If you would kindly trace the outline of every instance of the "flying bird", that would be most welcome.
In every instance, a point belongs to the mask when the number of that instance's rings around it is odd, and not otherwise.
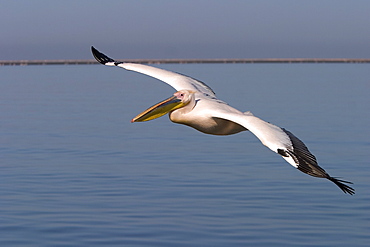
[[[229,135],[238,133],[244,131],[250,131],[268,148],[279,155],[295,168],[309,175],[320,178],[325,178],[331,181],[335,184],[345,193],[353,195],[356,191],[348,185],[353,183],[330,176],[323,168],[318,165],[316,158],[308,149],[304,143],[289,131],[265,121],[255,116],[250,112],[242,112],[232,107],[217,98],[213,90],[203,82],[181,74],[142,64],[130,63],[116,61],[100,52],[93,47],[91,47],[92,52],[96,60],[103,65],[120,67],[132,71],[147,75],[160,80],[170,85],[177,91],[172,96],[165,100],[152,106],[131,120],[131,122],[139,122],[151,120],[162,116],[169,113],[169,117],[172,122],[189,126],[203,133],[214,135]]]

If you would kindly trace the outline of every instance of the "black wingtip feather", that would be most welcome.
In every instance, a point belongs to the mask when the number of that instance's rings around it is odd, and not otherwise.
[[[288,154],[294,159],[298,166],[297,168],[301,171],[307,174],[315,177],[326,178],[336,184],[344,193],[352,195],[355,194],[355,190],[347,184],[353,184],[350,182],[338,179],[334,177],[329,176],[327,172],[317,164],[316,157],[312,154],[301,140],[300,140],[290,132],[282,128],[282,129],[289,137],[293,145],[293,150],[278,150],[279,154],[285,157]]]
[[[116,61],[111,58],[100,52],[95,48],[92,46],[91,45],[91,50],[94,57],[98,62],[105,65],[106,63],[110,62],[114,62]]]
[[[326,178],[333,182],[345,193],[350,195],[354,195],[356,190],[346,184],[354,184],[351,182],[342,180],[332,177],[328,176],[330,177]]]

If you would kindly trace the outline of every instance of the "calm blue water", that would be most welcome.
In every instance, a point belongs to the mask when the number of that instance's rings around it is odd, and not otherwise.
[[[370,139],[370,64],[194,64],[190,65],[161,65],[160,67],[190,75],[205,82],[213,88],[221,99],[241,110],[250,110],[257,116],[292,131],[306,143],[324,168],[333,175],[355,182],[356,196],[345,195],[331,182],[306,175],[293,168],[281,158],[267,149],[249,132],[226,137],[208,136],[185,126],[173,124],[165,117],[149,122],[132,124],[129,120],[147,107],[171,95],[174,91],[168,86],[148,77],[119,69],[97,65],[79,66],[46,66],[0,67],[0,246],[233,246],[368,246],[370,239]]]

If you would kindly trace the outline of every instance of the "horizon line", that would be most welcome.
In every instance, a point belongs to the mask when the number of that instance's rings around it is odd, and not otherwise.
[[[370,63],[370,58],[245,58],[237,59],[233,58],[229,59],[227,58],[225,59],[118,59],[116,60],[129,63],[150,64],[177,64],[200,63]],[[96,60],[92,59],[64,59],[62,60],[0,60],[0,66],[15,66],[38,65],[80,65],[99,64]]]

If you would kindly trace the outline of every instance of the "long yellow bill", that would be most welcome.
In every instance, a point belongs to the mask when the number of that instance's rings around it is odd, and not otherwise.
[[[152,120],[160,117],[173,110],[183,107],[185,104],[179,99],[175,96],[173,96],[165,100],[154,105],[141,113],[131,120],[131,122],[140,122]]]

